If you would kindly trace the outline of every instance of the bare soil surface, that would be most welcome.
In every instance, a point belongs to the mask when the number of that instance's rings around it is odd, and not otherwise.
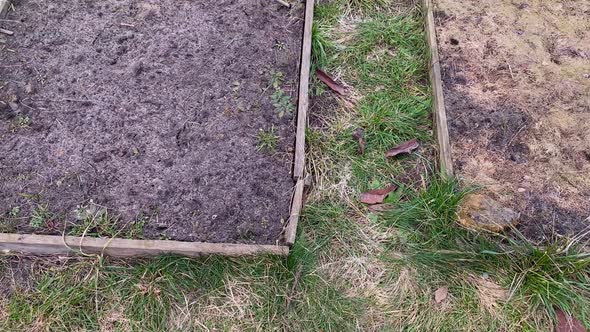
[[[278,89],[295,105],[303,25],[303,4],[289,10],[275,1],[255,0],[198,1],[147,0],[65,1],[17,0],[1,26],[14,32],[12,36],[0,36],[7,41],[0,45],[0,211],[3,232],[61,234],[64,222],[71,228],[82,223],[81,211],[95,211],[97,206],[106,208],[111,216],[119,216],[116,228],[137,223],[144,238],[194,241],[274,244],[280,237],[284,221],[288,218],[293,185],[291,174],[294,140],[294,109],[281,117],[270,96]],[[259,131],[273,131],[279,139],[274,149],[260,150]],[[283,81],[274,88],[271,83],[279,74]]]
[[[580,232],[590,225],[590,90],[590,0],[567,1],[459,0],[437,0],[435,11],[447,110],[449,118],[454,161],[458,174],[470,183],[484,185],[489,196],[520,213],[519,223],[526,236],[542,240],[553,234],[570,235]]]

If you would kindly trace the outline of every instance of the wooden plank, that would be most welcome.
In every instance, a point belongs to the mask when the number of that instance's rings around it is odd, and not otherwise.
[[[3,17],[6,13],[10,5],[10,4],[9,0],[0,0],[0,17]]]
[[[284,241],[287,245],[292,246],[295,242],[298,223],[303,204],[303,198],[304,186],[305,180],[302,178],[297,181],[294,192],[293,197],[291,208],[291,213],[287,224],[285,228],[284,237]]]
[[[175,254],[194,257],[206,255],[239,256],[247,256],[263,254],[269,254],[286,256],[289,252],[288,246],[264,245],[186,242],[162,240],[141,240],[96,238],[66,237],[59,236],[39,235],[8,234],[0,233],[0,250],[4,253],[18,252],[22,253],[47,255],[52,254],[70,254],[74,253],[95,254],[101,254],[116,257],[150,256],[164,254]]]
[[[433,107],[436,134],[438,143],[439,167],[442,175],[453,176],[453,167],[450,142],[448,128],[446,111],[443,91],[439,56],[438,51],[437,41],[433,9],[432,0],[424,0],[424,7],[426,23],[425,27],[428,46],[430,50],[430,79],[432,87]]]
[[[302,52],[299,87],[298,101],[297,124],[295,158],[294,164],[293,177],[296,181],[303,178],[305,166],[305,134],[307,122],[307,113],[309,105],[309,95],[308,97],[311,60],[312,26],[313,22],[314,0],[306,0],[305,19]]]

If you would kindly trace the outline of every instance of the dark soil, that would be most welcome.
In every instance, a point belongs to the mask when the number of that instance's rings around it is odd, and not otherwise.
[[[82,224],[80,210],[99,205],[118,218],[115,228],[145,221],[142,238],[193,241],[274,244],[280,237],[284,221],[288,218],[293,184],[291,173],[295,130],[292,112],[280,117],[270,98],[274,90],[269,84],[279,71],[285,77],[280,87],[295,106],[303,23],[303,7],[288,9],[273,1],[260,0],[194,1],[141,1],[137,0],[65,1],[18,0],[1,27],[14,31],[0,51],[0,211],[4,217],[3,232],[61,234],[64,221],[71,227]],[[274,151],[257,149],[260,129],[275,132],[280,139]],[[42,224],[35,224],[34,215],[42,215]]]

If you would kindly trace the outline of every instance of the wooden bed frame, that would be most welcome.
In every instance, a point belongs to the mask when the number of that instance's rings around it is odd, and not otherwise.
[[[103,254],[118,257],[145,256],[164,254],[178,254],[188,256],[214,255],[237,256],[268,254],[288,256],[290,248],[295,242],[298,223],[303,204],[303,199],[305,168],[305,135],[309,102],[308,90],[310,73],[312,28],[314,5],[314,0],[305,0],[306,5],[298,100],[296,143],[293,177],[295,184],[289,219],[284,229],[283,241],[276,245],[260,245],[217,243],[188,242],[161,240],[134,240],[115,238],[100,238],[0,233],[0,248],[4,253],[17,252],[36,254],[67,254],[77,252],[83,254]],[[453,175],[452,161],[438,52],[432,0],[423,0],[426,36],[429,49],[430,80],[432,85],[434,124],[438,146],[439,168],[442,174],[449,176]],[[0,0],[0,17],[4,15],[10,5],[9,0]]]
[[[187,242],[163,240],[135,240],[116,238],[100,238],[0,233],[0,249],[4,253],[18,252],[41,255],[48,254],[68,254],[72,253],[87,254],[101,254],[118,257],[145,256],[165,254],[176,254],[188,256],[216,255],[231,256],[242,256],[266,254],[287,256],[291,247],[295,242],[297,227],[303,204],[304,174],[305,164],[305,134],[309,101],[308,92],[311,56],[311,35],[313,18],[314,0],[304,0],[306,4],[298,100],[296,143],[293,177],[295,183],[291,205],[290,216],[284,230],[281,241],[276,245],[239,244],[220,243]],[[0,0],[0,18],[5,15],[10,6],[10,0]]]

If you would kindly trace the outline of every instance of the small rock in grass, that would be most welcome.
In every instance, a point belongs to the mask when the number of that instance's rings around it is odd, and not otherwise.
[[[471,228],[488,230],[494,232],[500,232],[517,224],[520,214],[509,208],[503,206],[498,202],[482,194],[471,194],[464,200],[459,209],[458,218],[460,224],[466,227]]]

